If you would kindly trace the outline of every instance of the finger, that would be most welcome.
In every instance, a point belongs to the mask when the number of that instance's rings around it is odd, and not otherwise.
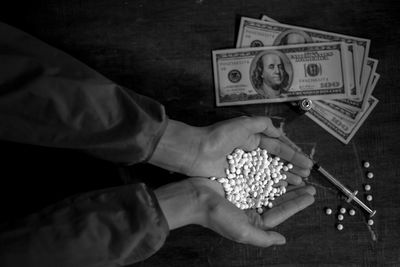
[[[280,186],[287,187],[288,185],[289,184],[285,181],[280,180],[279,182],[274,184],[273,187],[282,187]]]
[[[247,229],[237,241],[241,243],[255,245],[253,246],[264,247],[268,247],[274,245],[282,245],[286,243],[286,240],[284,236],[276,232],[272,231],[265,231],[261,229],[255,227],[249,224]]]
[[[274,207],[267,212],[263,214],[264,225],[267,229],[274,227],[278,225],[292,216],[298,212],[304,209],[310,205],[314,202],[314,197],[306,192],[305,194],[301,195]]]
[[[294,199],[302,195],[307,193],[311,195],[315,195],[316,193],[316,191],[314,187],[312,186],[304,186],[294,190],[288,191],[284,194],[278,197],[272,202],[274,206],[277,206],[283,203]]]
[[[290,172],[297,175],[301,177],[308,177],[310,174],[310,169],[305,168],[301,168],[295,165],[294,165],[292,169],[291,168]]]
[[[273,125],[272,121],[269,117],[263,116],[256,116],[252,117],[241,117],[242,119],[241,123],[241,127],[245,127],[249,132],[250,134],[261,133],[262,133],[268,136],[277,138],[281,135],[281,131]]]
[[[296,185],[289,185],[286,190],[286,192],[292,191],[297,189],[300,188],[304,187],[306,185],[304,181],[303,180],[300,184]]]
[[[292,163],[292,164],[304,169],[311,169],[313,162],[307,157],[302,153],[296,151],[288,145],[280,141],[280,140],[263,136],[260,140],[260,147],[266,149],[270,153],[278,156]]]
[[[286,180],[288,183],[289,184],[294,185],[298,185],[302,182],[302,178],[301,177],[290,172],[282,172],[287,176]]]

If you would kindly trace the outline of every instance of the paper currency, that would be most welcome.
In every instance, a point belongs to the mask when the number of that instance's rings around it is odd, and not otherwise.
[[[360,93],[359,97],[350,99],[330,100],[319,100],[313,101],[313,110],[307,115],[325,129],[344,143],[347,144],[351,139],[372,110],[378,102],[377,98],[372,97],[372,93],[380,77],[380,75],[375,72],[378,64],[377,60],[369,58],[368,57],[366,62],[358,62],[357,67],[363,66],[362,70],[358,70],[361,75]],[[278,23],[277,21],[265,15],[262,18],[262,20]],[[361,54],[356,53],[359,59]],[[329,117],[331,122],[327,123]],[[320,113],[316,112],[317,109]]]
[[[338,116],[351,121],[355,121],[359,119],[359,118],[362,114],[361,110],[357,111],[348,108],[344,105],[337,105],[337,102],[333,101],[329,101],[319,100],[318,101],[314,101],[321,105],[321,107],[326,109]],[[370,86],[371,88],[368,89],[370,92],[368,96],[367,97],[366,95],[367,99],[363,100],[365,104],[363,104],[364,108],[364,110],[367,102],[367,100],[371,95],[380,77],[380,75],[376,73],[375,73],[371,83]]]
[[[216,100],[218,106],[284,102],[308,98],[312,100],[325,99],[341,99],[349,97],[349,93],[347,70],[348,66],[344,60],[347,46],[341,42],[305,44],[275,47],[253,47],[236,49],[218,50],[213,51],[213,63]]]
[[[339,41],[349,44],[353,44],[354,48],[349,50],[346,58],[352,67],[348,72],[353,73],[355,79],[352,83],[353,87],[351,98],[360,97],[361,93],[361,87],[363,78],[364,66],[369,52],[370,40],[351,36],[300,27],[274,22],[243,17],[240,25],[236,47],[284,45],[298,43],[326,42]],[[265,16],[262,18],[270,20],[271,18]]]
[[[368,78],[366,79],[365,79],[362,87],[363,89],[362,93],[361,98],[360,100],[350,99],[343,99],[331,101],[336,105],[356,111],[358,111],[364,109],[366,104],[366,100],[368,99],[371,94],[371,90],[373,81],[373,78],[376,73],[376,69],[378,64],[378,60],[370,58],[368,58],[366,66],[364,69],[364,76]]]
[[[356,121],[352,121],[344,119],[330,112],[322,107],[317,103],[315,103],[310,111],[306,113],[306,117],[307,116],[331,134],[345,144],[348,144],[357,131],[361,126],[374,108],[379,101],[374,96],[370,96],[367,102],[365,110],[361,111],[361,115],[359,117]]]

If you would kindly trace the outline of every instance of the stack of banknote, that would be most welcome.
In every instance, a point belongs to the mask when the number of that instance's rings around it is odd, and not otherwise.
[[[372,93],[380,77],[376,72],[378,61],[368,57],[371,40],[280,23],[265,15],[260,19],[242,17],[235,49],[213,50],[213,65],[216,101],[217,106],[245,105],[250,104],[288,102],[308,99],[312,101],[312,106],[306,115],[342,142],[347,144],[371,112],[378,102]]]

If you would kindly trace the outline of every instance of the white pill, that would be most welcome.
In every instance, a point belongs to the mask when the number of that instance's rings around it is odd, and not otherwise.
[[[341,214],[339,214],[337,218],[338,218],[339,221],[342,221],[344,218],[345,217]]]
[[[217,181],[221,183],[223,183],[227,180],[224,178],[219,178]]]
[[[264,213],[263,212],[263,210],[260,206],[258,209],[257,207],[257,212],[260,214]]]
[[[286,166],[283,166],[282,169],[282,170],[286,172],[290,169]]]
[[[367,161],[365,161],[363,165],[365,168],[369,168],[370,167],[370,163]]]
[[[272,208],[273,207],[273,203],[271,202],[269,202],[268,205],[269,208]]]
[[[331,215],[332,213],[332,209],[328,208],[325,210],[325,212],[327,215]]]
[[[346,212],[346,208],[342,207],[341,209],[340,207],[340,213],[345,214]]]
[[[366,199],[368,200],[366,201],[372,201],[373,198],[372,195],[367,195]]]
[[[350,209],[349,212],[350,215],[353,216],[355,215],[355,210],[354,209]]]
[[[338,224],[337,227],[337,228],[339,231],[343,230],[343,225],[342,224]]]
[[[367,191],[370,191],[371,190],[371,186],[368,184],[366,184],[364,188],[366,192]]]
[[[374,175],[372,172],[368,172],[367,175],[368,178],[371,179],[375,176]]]
[[[375,222],[371,219],[368,220],[368,225],[373,225],[374,223]]]
[[[288,169],[292,169],[293,168],[293,164],[289,163],[287,165]]]

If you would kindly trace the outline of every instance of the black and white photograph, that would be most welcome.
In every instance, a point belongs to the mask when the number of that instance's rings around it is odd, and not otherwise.
[[[221,1],[199,0],[182,1],[142,0],[51,0],[27,1],[13,0],[0,6],[0,175],[0,267],[177,267],[352,266],[400,266],[400,3],[392,0],[357,1],[353,0],[231,0]]]

